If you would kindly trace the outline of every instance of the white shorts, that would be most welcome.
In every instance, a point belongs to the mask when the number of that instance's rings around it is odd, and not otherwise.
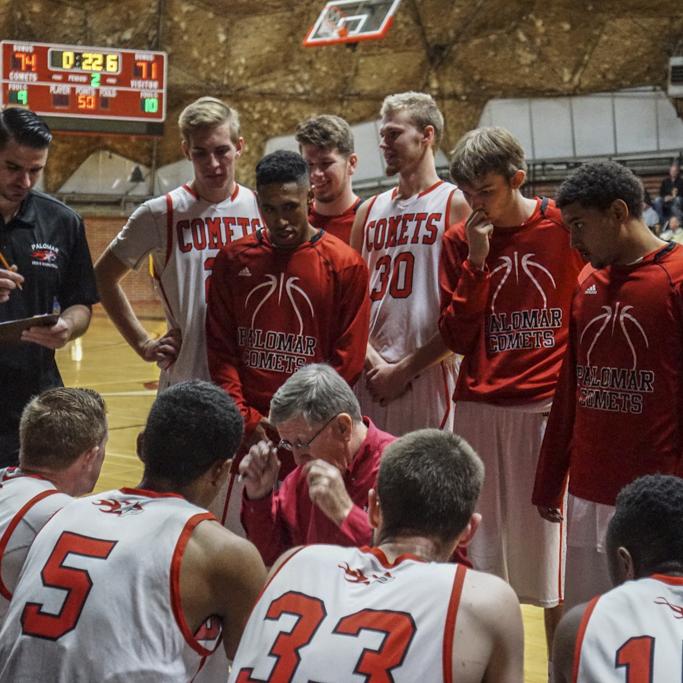
[[[467,440],[483,460],[486,469],[484,485],[477,509],[482,515],[482,522],[468,549],[468,555],[476,569],[498,575],[509,583],[518,594],[520,602],[547,608],[557,606],[564,598],[565,525],[544,521],[531,501],[538,456],[548,417],[540,412],[525,412],[518,408],[504,408],[482,403],[460,401],[456,406],[455,432]]]
[[[416,379],[412,381],[410,389],[403,395],[386,406],[382,406],[373,400],[365,385],[365,372],[353,388],[360,403],[362,414],[370,418],[378,428],[396,436],[400,436],[411,431],[429,427],[452,430],[453,424],[454,405],[452,401],[460,358],[459,356],[450,358],[426,370]]]
[[[567,536],[566,580],[565,591],[565,609],[569,609],[611,589],[612,585],[609,575],[605,545],[607,528],[615,510],[614,506],[605,505],[570,495],[568,497],[566,518],[568,527]]]

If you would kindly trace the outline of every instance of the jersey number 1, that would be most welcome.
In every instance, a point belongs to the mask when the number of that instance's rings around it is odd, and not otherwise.
[[[53,614],[43,611],[44,604],[29,602],[25,605],[21,617],[22,632],[27,635],[53,640],[57,640],[76,627],[86,600],[92,587],[92,581],[87,570],[63,565],[70,554],[99,559],[107,559],[117,542],[97,539],[69,532],[62,532],[41,573],[42,582],[46,587],[60,589],[67,593],[59,613]]]

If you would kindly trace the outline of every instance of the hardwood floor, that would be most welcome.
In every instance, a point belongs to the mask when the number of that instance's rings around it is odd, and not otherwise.
[[[102,394],[107,404],[109,421],[109,438],[103,469],[94,491],[99,491],[138,484],[143,468],[136,455],[135,446],[136,437],[143,425],[156,393],[155,383],[158,377],[156,365],[144,363],[128,346],[105,317],[95,316],[86,336],[57,353],[58,361],[66,386],[90,386]],[[547,663],[542,609],[523,605],[522,609],[525,629],[525,683],[547,683]],[[150,331],[160,333],[166,328],[163,322],[149,320],[144,323]]]

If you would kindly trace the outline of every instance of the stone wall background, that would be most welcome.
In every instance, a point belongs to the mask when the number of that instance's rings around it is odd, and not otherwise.
[[[0,35],[6,38],[73,44],[166,50],[169,54],[169,104],[165,136],[157,142],[158,166],[180,159],[176,121],[179,111],[197,96],[208,94],[223,98],[238,108],[247,145],[238,179],[249,184],[267,138],[291,132],[300,119],[316,113],[338,113],[354,124],[375,117],[385,95],[408,89],[428,91],[438,99],[448,123],[442,147],[447,151],[461,134],[476,125],[483,107],[490,98],[583,94],[646,85],[665,86],[669,56],[683,51],[683,3],[658,0],[403,0],[385,40],[307,49],[301,42],[323,6],[323,0],[4,0],[0,1]],[[151,167],[154,143],[142,138],[58,134],[55,139],[46,173],[46,189],[54,192],[94,150],[107,149]]]

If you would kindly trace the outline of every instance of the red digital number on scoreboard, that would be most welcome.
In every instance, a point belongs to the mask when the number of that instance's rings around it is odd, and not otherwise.
[[[167,57],[165,52],[61,45],[15,41],[1,41],[0,46],[1,77],[0,104],[24,106],[41,115],[63,117],[102,118],[136,121],[164,122],[166,110],[166,79]]]

